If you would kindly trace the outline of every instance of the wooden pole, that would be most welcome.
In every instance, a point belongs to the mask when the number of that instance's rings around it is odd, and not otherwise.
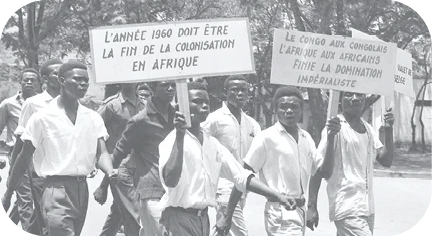
[[[190,114],[188,92],[187,83],[187,79],[183,79],[179,80],[176,80],[176,87],[177,99],[179,107],[179,111],[185,116],[186,124],[187,122],[186,127],[189,128],[191,127],[191,123]]]
[[[337,115],[338,113],[339,104],[339,100],[341,92],[336,90],[330,90],[329,103],[328,102],[327,116],[327,120]]]

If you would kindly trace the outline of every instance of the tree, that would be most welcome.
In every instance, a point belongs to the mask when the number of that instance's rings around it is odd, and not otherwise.
[[[11,47],[26,67],[38,68],[39,64],[40,48],[47,43],[46,40],[53,36],[65,18],[69,17],[69,11],[68,11],[71,1],[67,0],[44,0],[37,2],[33,2],[18,10],[10,19],[7,23],[2,35],[2,42],[4,42],[7,48]]]

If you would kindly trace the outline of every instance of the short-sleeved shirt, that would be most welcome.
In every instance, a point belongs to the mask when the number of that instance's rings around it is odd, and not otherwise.
[[[108,134],[102,119],[98,113],[79,104],[75,124],[72,123],[65,113],[64,108],[59,108],[58,103],[58,96],[49,104],[48,108],[43,109],[31,116],[21,137],[23,141],[27,140],[31,142],[35,148],[34,157],[34,164],[35,170],[38,175],[43,177],[57,175],[86,176],[94,169],[97,160],[96,156],[99,137],[100,138],[108,139]]]
[[[259,176],[260,180],[271,188],[279,192],[294,197],[299,197],[305,195],[307,198],[308,185],[310,177],[315,174],[318,169],[321,165],[323,160],[322,155],[317,154],[314,142],[310,135],[304,130],[298,127],[298,142],[287,132],[280,122],[277,123],[265,130],[259,132],[252,142],[252,144],[244,160],[255,172],[259,172]]]
[[[105,123],[109,136],[109,137],[106,143],[108,153],[112,154],[113,151],[117,142],[120,138],[126,127],[127,121],[132,117],[145,108],[145,104],[138,98],[134,101],[124,97],[122,93],[120,92],[106,99],[101,106],[98,111]]]
[[[47,107],[48,107],[49,103],[54,99],[47,91],[45,91],[41,93],[29,98],[23,103],[21,112],[18,123],[18,126],[15,131],[15,135],[22,135],[28,121],[33,114]]]
[[[359,137],[346,120],[342,114],[338,115],[341,121],[341,130],[335,137],[334,165],[332,177],[327,180],[327,191],[329,202],[329,216],[331,221],[343,219],[347,217],[358,216],[368,216],[374,213],[373,182],[373,164],[376,158],[378,150],[383,147],[378,136],[371,126],[362,119],[362,121],[366,128],[367,139],[366,150],[367,156],[360,156],[360,153],[366,153],[361,150],[365,145],[359,142],[365,139]],[[322,133],[322,137],[318,149],[324,156],[327,144],[327,132],[325,128]]]
[[[188,131],[186,131],[184,142],[183,161],[182,170],[179,181],[176,187],[170,188],[166,186],[162,175],[162,171],[170,157],[171,151],[174,146],[176,138],[176,132],[174,129],[159,146],[160,155],[159,164],[159,171],[161,180],[166,192],[161,200],[162,208],[170,206],[175,207],[202,209],[209,206],[216,207],[216,194],[219,177],[222,173],[231,181],[233,182],[239,191],[246,192],[247,178],[254,173],[243,168],[230,152],[213,137],[205,131],[203,131],[203,144],[192,134]]]
[[[6,145],[13,147],[16,141],[16,137],[15,137],[14,133],[18,125],[18,122],[24,100],[21,94],[21,90],[17,94],[4,100],[0,104],[0,135],[6,126],[7,130]]]
[[[224,101],[221,108],[211,113],[202,125],[203,128],[207,130],[208,133],[214,137],[231,152],[238,162],[243,166],[243,159],[248,151],[254,137],[261,129],[258,123],[251,117],[247,115],[242,111],[241,114],[241,122],[240,124],[234,115],[230,111],[225,102]],[[218,186],[218,194],[230,195],[233,185],[234,184],[230,181],[222,173]]]
[[[126,159],[121,164],[127,167],[135,166],[134,183],[137,187],[138,193],[141,199],[161,198],[165,192],[162,186],[159,176],[159,145],[174,128],[173,121],[175,110],[170,104],[169,109],[168,120],[165,120],[161,113],[155,107],[151,99],[147,100],[146,108],[131,118],[128,122],[125,130],[117,143],[113,153],[114,158]]]

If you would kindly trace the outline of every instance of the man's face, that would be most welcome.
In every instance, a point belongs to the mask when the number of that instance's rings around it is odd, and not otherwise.
[[[34,92],[36,88],[36,84],[38,84],[38,76],[36,73],[32,72],[25,72],[24,74],[23,72],[21,83],[22,91],[29,92]]]
[[[360,93],[344,92],[342,95],[342,110],[343,112],[353,116],[360,117],[365,106],[365,98],[366,98],[365,94]]]
[[[134,91],[135,87],[136,89],[137,84],[135,83],[122,83],[121,86],[123,90],[128,91]]]
[[[140,89],[142,90],[137,90],[137,94],[139,98],[143,101],[147,100],[151,95],[151,91],[150,91],[146,89]]]
[[[61,64],[54,64],[47,67],[49,68],[51,72],[50,73],[46,79],[46,81],[47,85],[51,87],[56,89],[60,89],[60,84],[58,80],[58,75],[59,69],[61,66]]]
[[[248,85],[246,81],[242,80],[233,80],[228,83],[226,90],[226,98],[228,103],[237,108],[243,108],[243,107],[247,101],[248,97]]]
[[[171,102],[173,99],[175,95],[176,90],[176,86],[175,82],[171,81],[161,81],[163,82],[158,82],[155,88],[154,89],[154,97],[161,99],[162,101]]]
[[[191,119],[191,123],[199,123],[204,122],[209,114],[210,110],[209,105],[209,97],[207,91],[201,90],[189,90],[189,100]]]
[[[77,99],[83,98],[85,95],[88,89],[89,85],[89,79],[88,75],[87,70],[83,69],[75,68],[74,69],[67,71],[60,80],[64,87],[64,89],[68,96]]]
[[[284,97],[280,97],[277,101],[277,105],[276,109],[278,120],[284,125],[289,127],[293,127],[296,126],[301,117],[302,113],[302,109],[301,100],[296,96],[282,96]]]

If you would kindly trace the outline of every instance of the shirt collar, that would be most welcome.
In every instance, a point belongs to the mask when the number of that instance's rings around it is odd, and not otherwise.
[[[274,125],[277,130],[282,133],[285,133],[291,136],[292,135],[288,133],[283,125],[278,121],[277,121],[275,125]],[[305,131],[304,131],[297,126],[297,130],[298,130],[299,137],[301,137],[305,138],[306,136]]]
[[[41,95],[42,99],[45,101],[49,101],[53,99],[55,97],[52,97],[46,90],[42,92]]]
[[[227,103],[228,102],[224,101],[223,100],[221,109],[223,113],[223,114],[228,115],[233,115],[229,109],[227,105]],[[241,115],[242,117],[244,113],[242,109],[241,110]]]
[[[338,114],[338,116],[341,122],[349,125],[349,124],[346,120],[346,119],[342,113],[340,114]],[[365,121],[361,116],[360,118],[361,122],[366,126]]]
[[[62,111],[63,114],[62,108],[61,110],[59,106],[58,105],[58,100],[60,96],[56,96],[49,104],[49,107],[58,111]],[[85,107],[81,104],[79,100],[78,101],[78,105],[77,114],[80,113],[85,114],[90,112],[92,110],[88,109],[84,109],[87,107]]]
[[[155,114],[160,113],[156,108],[152,101],[153,97],[149,97],[151,98],[147,99],[146,106],[148,115],[149,114]],[[170,103],[168,110],[169,108],[169,115],[173,115],[175,113],[175,109]]]
[[[140,100],[137,96],[136,101],[131,101],[130,99],[126,97],[126,98],[124,97],[121,91],[117,94],[119,94],[119,99],[122,104],[126,102],[127,101],[129,101],[133,106],[138,105],[135,103],[139,102],[137,103],[143,103],[145,105],[141,99]]]

